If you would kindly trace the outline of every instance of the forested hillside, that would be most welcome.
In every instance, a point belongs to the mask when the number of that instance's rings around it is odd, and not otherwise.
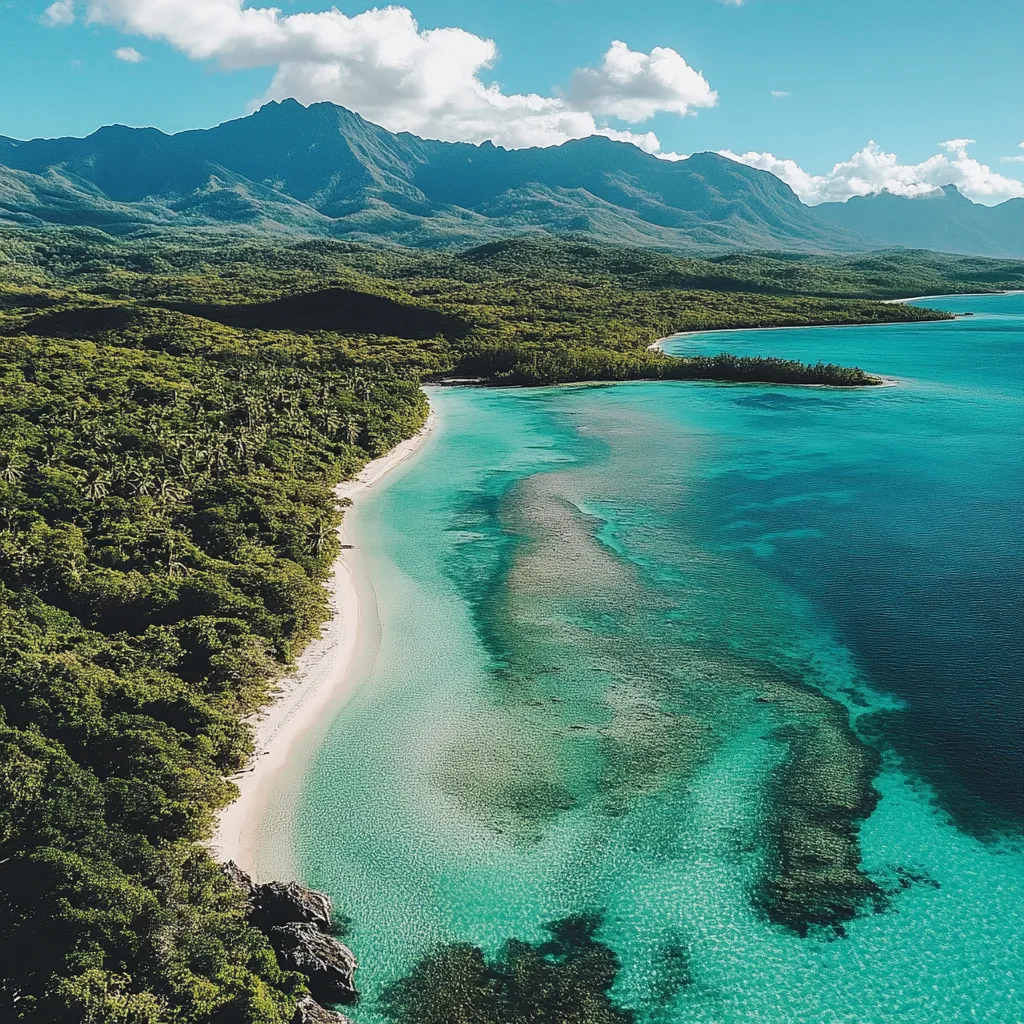
[[[870,384],[861,371],[766,360],[674,360],[647,350],[652,339],[677,330],[713,327],[925,319],[939,314],[865,299],[899,290],[1006,285],[1021,280],[1020,266],[932,261],[792,264],[769,256],[712,263],[667,260],[638,251],[517,243],[440,256],[317,240],[287,244],[209,234],[157,235],[117,241],[97,231],[0,232],[0,779],[0,1020],[33,1022],[285,1024],[305,981],[280,969],[265,936],[246,922],[239,892],[225,879],[202,845],[234,788],[224,778],[244,765],[252,747],[243,718],[262,704],[327,613],[322,586],[337,550],[334,484],[415,431],[427,415],[421,383],[453,375],[479,377],[489,384],[656,377]]]
[[[551,147],[516,150],[422,139],[407,133],[394,134],[333,103],[305,106],[287,99],[213,128],[168,135],[154,129],[108,125],[84,139],[0,140],[0,219],[24,225],[87,225],[120,232],[151,226],[229,225],[255,231],[383,240],[426,247],[465,246],[522,231],[585,232],[597,239],[678,249],[782,248],[809,251],[848,251],[870,247],[870,241],[822,220],[777,177],[712,153],[697,154],[686,161],[662,161],[630,144],[595,136]]]
[[[630,144],[595,135],[551,147],[508,150],[490,144],[449,143],[388,131],[331,102],[303,106],[287,100],[269,103],[255,113],[211,128],[169,135],[152,128],[105,126],[85,138],[19,140],[0,137],[0,224],[94,227],[122,235],[155,228],[182,230],[211,225],[254,235],[316,236],[452,250],[528,232],[540,238],[576,233],[594,242],[653,247],[667,251],[706,254],[769,249],[803,253],[851,253],[892,246],[1016,258],[1024,257],[1024,199],[1013,199],[991,208],[971,202],[950,185],[933,197],[909,198],[883,193],[809,207],[777,176],[708,151],[675,161],[659,159]]]

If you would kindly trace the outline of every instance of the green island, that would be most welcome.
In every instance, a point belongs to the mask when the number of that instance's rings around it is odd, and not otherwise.
[[[935,320],[949,314],[883,301],[908,295],[1002,290],[1024,283],[1024,263],[911,252],[821,257],[755,253],[704,260],[565,239],[519,238],[458,252],[422,251],[318,239],[272,240],[215,231],[139,232],[120,239],[94,229],[0,230],[0,771],[5,797],[0,815],[0,1020],[34,1022],[281,1024],[292,1021],[309,980],[280,966],[265,934],[247,920],[244,899],[204,846],[254,748],[245,718],[261,707],[329,612],[323,586],[337,553],[340,509],[332,488],[421,428],[428,411],[422,384],[456,379],[503,386],[654,379],[863,386],[879,382],[864,369],[727,355],[677,360],[649,348],[671,333],[712,329]],[[610,999],[615,955],[594,939],[594,920],[553,922],[550,943],[511,943],[496,962],[465,946],[428,960],[389,996],[397,1021],[544,1020],[536,992],[575,1008],[565,1021],[629,1021]],[[812,878],[820,920],[844,919],[870,898],[839,840],[836,885],[855,891],[837,902],[832,886]],[[777,878],[767,911],[785,923],[801,917],[790,878]],[[865,811],[854,795],[832,829],[791,816],[779,834],[811,828],[840,835]],[[428,1005],[447,978],[465,1001],[443,1007]]]

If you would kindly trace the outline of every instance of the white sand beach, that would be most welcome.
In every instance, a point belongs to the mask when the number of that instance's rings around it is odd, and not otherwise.
[[[881,300],[886,303],[893,304],[903,304],[911,302],[950,298],[986,297],[993,295],[1007,295],[1024,294],[1024,291],[1019,290],[1007,290],[992,292],[982,292],[972,293],[968,292],[918,296]]]
[[[332,613],[318,637],[307,646],[297,663],[296,671],[282,680],[277,698],[251,721],[255,734],[255,755],[251,766],[233,778],[241,793],[221,814],[219,824],[209,845],[215,857],[222,862],[232,860],[261,880],[267,877],[283,879],[294,876],[293,856],[288,837],[296,785],[300,784],[307,753],[305,741],[320,728],[325,728],[356,686],[353,670],[362,639],[361,625],[372,611],[375,596],[356,568],[357,552],[352,546],[343,548],[327,586]],[[382,457],[369,463],[355,479],[337,485],[337,497],[354,501],[422,448],[437,422],[432,412],[422,430]],[[351,546],[354,508],[349,508],[338,534],[342,543]],[[258,834],[268,822],[273,824],[274,843],[258,842]]]

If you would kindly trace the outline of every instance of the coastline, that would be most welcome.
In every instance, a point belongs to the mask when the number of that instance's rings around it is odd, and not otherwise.
[[[662,346],[666,342],[677,339],[707,335],[755,331],[759,332],[834,329],[858,327],[886,327],[892,324],[880,323],[867,323],[863,324],[835,324],[787,325],[764,327],[742,327],[702,329],[678,332],[656,340],[648,346],[648,350],[664,351]],[[984,297],[994,295],[1011,295],[1024,294],[1024,289],[993,292],[963,293],[951,293],[943,295],[931,295],[879,300],[888,304],[903,304],[919,301],[927,301],[946,298]],[[885,388],[899,386],[901,382],[898,378],[879,373],[873,373],[882,382],[874,388]],[[962,314],[954,314],[948,319],[958,319]],[[921,325],[936,321],[920,321]]]
[[[883,327],[892,325],[874,323],[870,324],[807,325],[742,328],[724,328],[678,332],[655,341],[648,346],[648,350],[664,352],[662,345],[666,342],[676,339],[714,334],[756,331],[782,331],[830,329],[850,327]],[[877,390],[900,386],[901,381],[894,376],[878,373],[871,373],[880,383],[868,386],[866,390]],[[846,390],[851,389],[845,386],[813,383],[793,385],[792,386]],[[863,390],[865,386],[851,386],[855,390]],[[908,300],[886,300],[889,301],[912,301]]]
[[[1007,295],[1024,294],[1024,289],[1011,289],[992,292],[981,292],[971,293],[967,292],[957,293],[949,293],[934,295],[915,296],[903,298],[887,299],[882,301],[889,304],[905,304],[910,302],[949,298],[958,298],[981,297],[996,295]]]
[[[827,330],[858,328],[877,328],[892,327],[893,323],[874,323],[815,324],[787,325],[776,326],[716,328],[682,331],[656,340],[648,346],[648,350],[660,350],[663,343],[681,338],[721,334],[728,334],[752,332]],[[908,321],[905,326],[924,325],[937,322],[945,322],[956,317],[950,317],[945,320],[933,321]],[[881,300],[890,303],[903,303],[917,300],[908,298],[896,300]],[[983,294],[998,294],[996,293],[979,293]]]
[[[309,643],[297,661],[295,671],[281,680],[276,698],[249,721],[254,731],[255,755],[249,767],[231,778],[240,791],[238,797],[220,812],[217,827],[207,846],[219,862],[231,860],[258,879],[290,880],[296,874],[289,837],[295,785],[301,780],[317,731],[325,729],[356,688],[359,672],[353,671],[365,642],[365,625],[376,602],[372,586],[359,564],[354,506],[347,509],[337,535],[344,546],[326,584],[331,612],[318,637]],[[354,479],[342,482],[334,489],[338,498],[355,501],[423,448],[438,422],[433,409],[421,430],[381,457],[368,463]]]

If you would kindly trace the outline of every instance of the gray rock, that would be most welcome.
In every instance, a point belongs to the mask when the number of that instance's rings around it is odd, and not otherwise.
[[[335,1011],[326,1009],[309,996],[303,996],[298,1000],[295,1013],[290,1024],[352,1024],[349,1018]]]
[[[329,895],[308,888],[296,882],[269,882],[255,887],[252,900],[252,922],[264,930],[293,923],[310,923],[325,932],[331,931],[331,917],[332,905]]]
[[[267,934],[283,968],[304,973],[310,980],[310,990],[317,999],[327,1002],[354,1003],[358,997],[354,976],[357,964],[354,954],[342,943],[321,931],[312,923],[291,923],[271,928]]]
[[[232,860],[222,866],[222,870],[226,877],[240,889],[245,893],[247,900],[251,903],[254,896],[256,888],[250,876]]]

